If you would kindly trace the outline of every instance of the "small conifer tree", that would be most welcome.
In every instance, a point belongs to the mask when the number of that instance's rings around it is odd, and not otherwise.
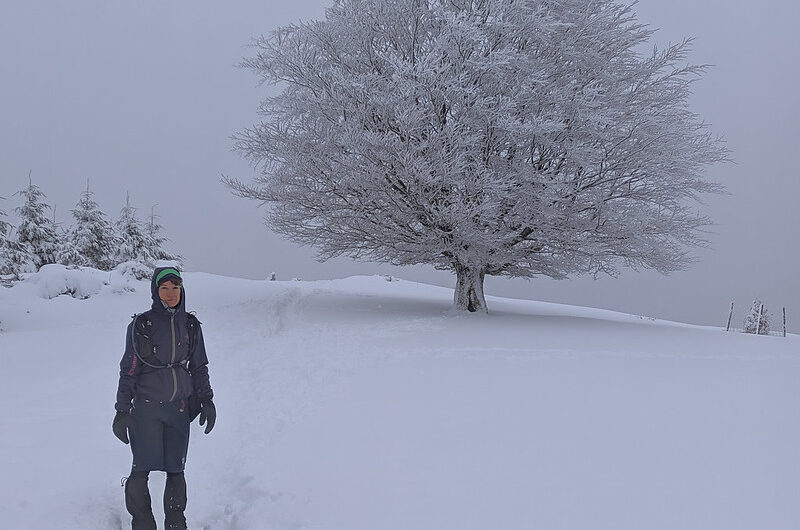
[[[33,256],[29,246],[18,242],[13,237],[13,226],[5,220],[6,214],[3,210],[0,210],[0,275],[13,275],[14,279],[19,279],[21,273],[34,271]]]
[[[55,263],[59,244],[55,222],[44,214],[52,208],[42,201],[46,196],[37,186],[33,185],[29,174],[29,185],[16,193],[24,198],[24,204],[15,210],[20,219],[20,223],[16,230],[17,234],[16,242],[19,243],[19,251],[25,253],[30,252],[34,269],[37,270],[44,265]]]
[[[768,335],[770,330],[770,325],[769,316],[766,308],[761,300],[755,299],[753,302],[750,310],[744,321],[744,332],[754,334]]]
[[[10,265],[9,246],[10,246],[9,235],[11,230],[11,226],[5,219],[7,214],[0,208],[0,274],[8,274]]]
[[[7,237],[11,230],[11,226],[6,220],[7,214],[0,208],[0,237],[0,241],[4,241]],[[1,197],[0,198],[5,199]]]
[[[87,179],[87,186],[75,207],[71,212],[76,222],[69,231],[62,248],[63,252],[59,257],[60,263],[88,266],[103,270],[110,270],[114,265],[113,255],[115,251],[116,241],[114,230],[93,198]]]
[[[129,261],[138,261],[149,265],[153,265],[157,258],[150,252],[151,246],[149,242],[149,238],[136,215],[136,208],[131,206],[129,193],[126,196],[126,205],[122,208],[119,218],[116,223],[117,241],[117,246],[114,260],[116,265]]]
[[[162,260],[173,261],[182,264],[183,258],[177,254],[172,254],[164,248],[165,242],[169,240],[163,234],[165,229],[158,221],[159,216],[155,214],[155,204],[151,209],[151,213],[145,226],[145,233],[148,239],[149,253],[157,260]]]

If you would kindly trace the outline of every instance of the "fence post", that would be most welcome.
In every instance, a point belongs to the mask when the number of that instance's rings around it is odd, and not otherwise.
[[[734,307],[734,302],[731,302],[731,307],[730,309],[728,321],[727,322],[726,331],[727,333],[730,329],[731,320]]]
[[[756,335],[760,335],[760,328],[761,320],[763,312],[763,307],[764,307],[763,303],[759,306],[759,311],[757,325]]]

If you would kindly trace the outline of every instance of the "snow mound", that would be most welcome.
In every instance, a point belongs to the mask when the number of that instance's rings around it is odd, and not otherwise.
[[[38,272],[26,277],[23,283],[37,285],[39,296],[46,299],[51,299],[61,295],[68,295],[74,298],[85,299],[100,292],[104,285],[109,284],[109,273],[88,267],[72,268],[56,264],[44,265]]]
[[[147,280],[150,278],[153,272],[153,267],[148,266],[140,262],[134,261],[128,261],[117,266],[112,273],[112,284],[116,282],[113,281],[114,276],[124,279]]]
[[[51,299],[64,295],[77,299],[85,300],[100,293],[104,290],[109,290],[114,293],[135,292],[137,283],[149,279],[152,273],[152,267],[133,261],[129,261],[121,264],[111,271],[104,271],[88,267],[77,267],[52,264],[43,266],[38,272],[26,275],[23,281],[13,287],[24,291],[32,286],[37,296],[46,299]]]

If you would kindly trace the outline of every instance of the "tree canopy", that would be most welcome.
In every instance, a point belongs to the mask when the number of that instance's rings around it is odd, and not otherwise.
[[[321,259],[342,255],[400,265],[427,264],[457,273],[455,303],[459,308],[486,311],[482,282],[486,275],[564,278],[577,273],[616,273],[619,266],[651,268],[667,273],[685,267],[691,260],[690,247],[704,245],[703,230],[711,221],[697,212],[697,199],[722,188],[704,177],[705,168],[726,158],[725,146],[689,108],[690,87],[706,68],[685,63],[690,46],[689,40],[641,54],[653,31],[637,21],[631,7],[608,0],[448,0],[340,0],[327,10],[325,19],[284,26],[254,41],[256,54],[243,62],[265,83],[280,85],[279,94],[265,98],[259,110],[261,121],[237,135],[235,147],[259,169],[254,183],[225,179],[235,194],[267,203],[267,225],[291,239],[317,248]]]

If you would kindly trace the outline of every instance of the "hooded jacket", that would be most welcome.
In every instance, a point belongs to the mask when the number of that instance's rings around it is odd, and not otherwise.
[[[181,401],[184,406],[193,393],[200,402],[212,399],[213,395],[209,379],[205,347],[199,321],[185,312],[185,291],[182,286],[180,300],[176,308],[167,308],[159,298],[156,278],[165,267],[155,268],[151,281],[152,308],[134,318],[127,328],[125,349],[120,365],[119,382],[115,407],[117,411],[130,412],[133,398],[147,399],[163,402]],[[152,353],[141,350],[152,345]],[[190,318],[194,326],[190,333]]]

